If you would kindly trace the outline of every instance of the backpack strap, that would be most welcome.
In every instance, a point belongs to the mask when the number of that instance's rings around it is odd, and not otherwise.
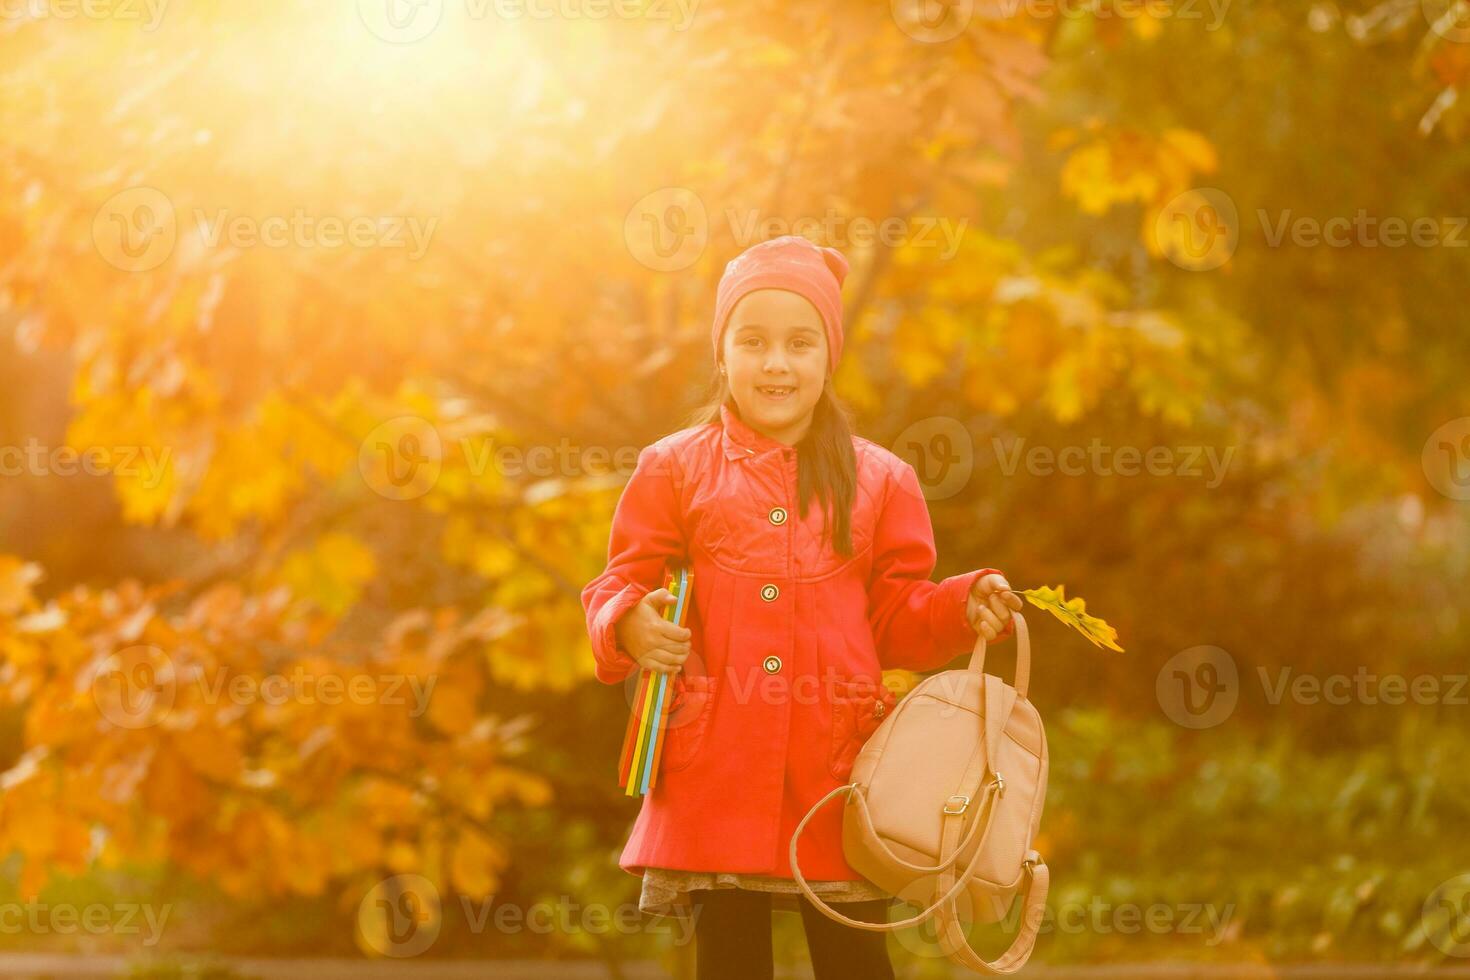
[[[818,809],[839,793],[853,790],[857,784],[848,784],[833,789],[804,816],[794,832],[789,852],[793,875],[800,890],[817,909],[829,918],[851,926],[869,931],[887,932],[922,923],[948,902],[953,900],[972,878],[983,854],[993,821],[986,820],[981,839],[965,868],[945,893],[929,907],[919,914],[907,919],[885,923],[871,923],[849,918],[832,908],[811,890],[800,870],[796,859],[797,843],[806,824]],[[941,865],[954,865],[956,852],[941,850]],[[985,794],[995,793],[995,783],[990,783],[984,789]],[[856,793],[856,798],[862,802],[862,794]],[[986,812],[993,813],[993,808]]]
[[[1017,654],[1014,687],[1019,697],[1023,699],[1027,697],[1029,686],[1031,659],[1031,647],[1028,627],[1024,616],[1019,612],[1013,612],[1011,617],[1014,623],[1017,642]],[[978,638],[967,666],[968,670],[977,673],[984,673],[987,643],[982,633]]]
[[[1013,974],[1026,964],[1032,952],[1045,912],[1045,906],[1049,885],[1049,870],[1036,851],[1030,850],[1022,867],[1031,873],[1022,901],[1022,918],[1018,932],[1008,949],[993,961],[987,961],[973,950],[957,918],[947,908],[939,913],[943,947],[947,955],[963,965],[982,974],[1003,975]]]
[[[959,859],[958,855],[967,847],[970,842],[989,825],[977,817],[981,807],[977,807],[977,815],[963,841],[950,853],[941,848],[941,858],[937,864],[930,866],[914,864],[894,854],[877,833],[865,794],[859,789],[854,789],[852,799],[856,801],[860,818],[872,841],[883,851],[884,857],[892,863],[917,874],[934,874],[956,863]]]

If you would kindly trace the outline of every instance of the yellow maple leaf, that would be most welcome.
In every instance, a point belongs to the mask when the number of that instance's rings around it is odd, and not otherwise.
[[[1034,589],[1022,590],[1020,594],[1034,605],[1049,612],[1065,624],[1075,629],[1095,645],[1123,653],[1123,648],[1116,643],[1117,631],[1101,619],[1085,613],[1085,600],[1078,598],[1067,599],[1064,592],[1065,586],[1059,585],[1055,589],[1045,586]]]

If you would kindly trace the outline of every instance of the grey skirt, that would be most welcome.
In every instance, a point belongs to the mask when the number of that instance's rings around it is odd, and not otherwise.
[[[800,911],[801,892],[794,879],[728,872],[703,872],[647,867],[643,875],[639,909],[650,914],[689,918],[692,912],[688,892],[695,889],[738,888],[772,893],[772,907],[777,910]],[[854,881],[807,881],[814,894],[831,903],[863,901],[890,897],[887,893],[866,879]]]

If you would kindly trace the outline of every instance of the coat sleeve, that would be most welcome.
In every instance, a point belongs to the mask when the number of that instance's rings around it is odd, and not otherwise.
[[[686,542],[676,486],[675,452],[654,445],[641,450],[633,472],[615,508],[609,539],[606,569],[583,588],[581,595],[595,662],[595,677],[606,684],[618,684],[639,667],[630,654],[619,645],[614,627],[620,617],[650,592],[664,585],[667,571],[681,562],[686,553]]]
[[[882,669],[904,668],[917,671],[934,670],[973,648],[980,635],[970,626],[966,611],[968,595],[975,579],[998,569],[984,568],[945,578],[939,584],[929,580],[936,566],[936,553],[931,518],[913,466],[904,462],[888,485],[888,495],[880,512],[874,538],[873,561],[868,588],[870,624]],[[997,639],[1005,639],[1014,633],[1014,622],[1010,620]]]

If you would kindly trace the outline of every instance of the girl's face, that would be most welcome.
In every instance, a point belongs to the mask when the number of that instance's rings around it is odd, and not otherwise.
[[[789,445],[795,445],[805,434],[825,383],[828,366],[827,339],[820,314],[805,298],[788,290],[757,289],[743,296],[732,311],[723,335],[722,356],[731,392],[742,419],[756,431]]]

